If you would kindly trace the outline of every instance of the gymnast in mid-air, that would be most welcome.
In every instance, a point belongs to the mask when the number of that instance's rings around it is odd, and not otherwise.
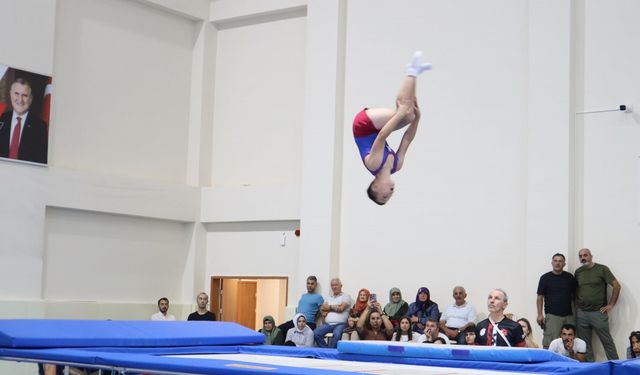
[[[431,64],[419,62],[423,53],[419,51],[414,54],[411,63],[406,66],[406,76],[396,97],[396,108],[365,108],[356,115],[353,124],[353,134],[363,162],[368,171],[373,174],[374,178],[367,190],[368,197],[379,205],[384,205],[393,195],[395,184],[390,176],[402,168],[407,149],[415,136],[420,118],[420,112],[416,97],[416,77],[424,71],[431,69]],[[393,131],[403,128],[408,125],[396,153],[387,143],[387,139]]]

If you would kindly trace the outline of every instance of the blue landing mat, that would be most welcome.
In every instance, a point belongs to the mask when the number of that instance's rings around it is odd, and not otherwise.
[[[264,335],[237,324],[227,322],[141,321],[65,320],[11,319],[13,320],[0,320],[0,347],[9,348],[43,348],[96,347],[172,347],[187,346],[261,344],[264,342]]]

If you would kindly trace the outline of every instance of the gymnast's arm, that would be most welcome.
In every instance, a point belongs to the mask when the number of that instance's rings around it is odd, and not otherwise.
[[[405,157],[407,151],[409,146],[413,140],[415,136],[420,119],[420,111],[416,103],[415,112],[415,119],[409,126],[405,132],[402,138],[400,145],[396,154],[398,161],[396,171],[398,171],[402,168]]]
[[[375,170],[379,167],[382,162],[386,141],[389,136],[398,126],[401,120],[409,113],[410,109],[407,105],[400,105],[393,116],[389,120],[382,128],[379,132],[371,148],[370,154],[368,156],[365,161],[367,168]]]

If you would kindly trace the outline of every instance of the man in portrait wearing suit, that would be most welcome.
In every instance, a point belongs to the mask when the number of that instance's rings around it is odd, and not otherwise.
[[[46,124],[39,118],[37,114],[29,112],[30,107],[33,101],[33,97],[32,88],[29,82],[22,78],[17,78],[12,84],[10,88],[10,95],[12,110],[4,113],[0,118],[0,157],[22,160],[47,164],[48,137]]]

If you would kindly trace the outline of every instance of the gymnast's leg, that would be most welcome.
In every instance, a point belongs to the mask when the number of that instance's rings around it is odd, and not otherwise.
[[[367,110],[367,114],[377,129],[382,129],[390,120],[396,112],[401,111],[406,113],[402,119],[396,123],[393,130],[400,129],[415,120],[415,108],[417,107],[416,90],[416,77],[423,72],[432,68],[432,64],[421,64],[420,59],[423,54],[419,51],[414,54],[411,63],[407,64],[406,69],[407,76],[404,78],[396,97],[396,109],[384,108],[372,108]]]

